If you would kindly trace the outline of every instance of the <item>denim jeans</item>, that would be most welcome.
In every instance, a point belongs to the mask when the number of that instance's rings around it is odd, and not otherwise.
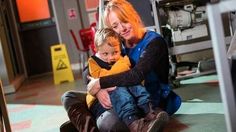
[[[114,91],[110,92],[110,98],[112,103],[113,109],[117,114],[120,119],[127,125],[140,118],[140,111],[141,109],[141,113],[148,113],[149,111],[149,95],[145,88],[146,87],[144,87],[140,85],[136,85],[138,86],[126,87],[117,87]]]

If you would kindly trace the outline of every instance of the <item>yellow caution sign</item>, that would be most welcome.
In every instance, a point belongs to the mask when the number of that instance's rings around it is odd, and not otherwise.
[[[51,46],[52,65],[53,66],[54,82],[56,84],[60,84],[62,82],[67,82],[65,81],[73,82],[74,80],[74,79],[70,64],[68,57],[68,56],[65,45],[64,44],[61,44],[57,45]]]

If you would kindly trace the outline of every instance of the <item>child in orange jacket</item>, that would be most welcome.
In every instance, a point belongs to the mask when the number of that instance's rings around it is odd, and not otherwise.
[[[130,131],[155,131],[159,126],[158,122],[158,118],[166,118],[167,121],[168,115],[164,112],[160,112],[158,115],[152,110],[150,102],[150,95],[142,85],[135,85],[137,86],[123,87],[117,87],[113,90],[109,92],[111,103],[112,101],[112,107],[115,112],[118,116],[128,127]],[[97,31],[95,35],[95,40],[96,54],[90,57],[88,61],[88,65],[89,75],[94,78],[116,74],[129,70],[131,66],[131,64],[128,57],[126,56],[123,57],[121,54],[121,40],[119,35],[111,29],[107,28],[104,28]],[[93,114],[98,119],[100,115],[104,112],[108,110],[102,106],[96,98],[88,93],[86,97],[86,100],[88,107]]]

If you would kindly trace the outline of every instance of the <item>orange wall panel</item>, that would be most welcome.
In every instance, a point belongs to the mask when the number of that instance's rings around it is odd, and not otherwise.
[[[39,20],[50,18],[50,13],[48,4],[48,0],[16,0],[17,4],[18,12],[20,20],[20,22],[29,22]]]
[[[99,0],[85,0],[86,4],[86,8],[87,10],[90,9],[97,8],[97,7],[99,4]]]

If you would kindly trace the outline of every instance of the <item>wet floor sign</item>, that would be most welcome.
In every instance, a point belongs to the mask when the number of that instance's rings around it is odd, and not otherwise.
[[[68,56],[65,45],[64,44],[61,44],[57,45],[51,46],[52,65],[53,69],[54,79],[54,84],[60,84],[62,82],[67,82],[65,81],[73,82],[74,80],[73,74],[71,68]]]

